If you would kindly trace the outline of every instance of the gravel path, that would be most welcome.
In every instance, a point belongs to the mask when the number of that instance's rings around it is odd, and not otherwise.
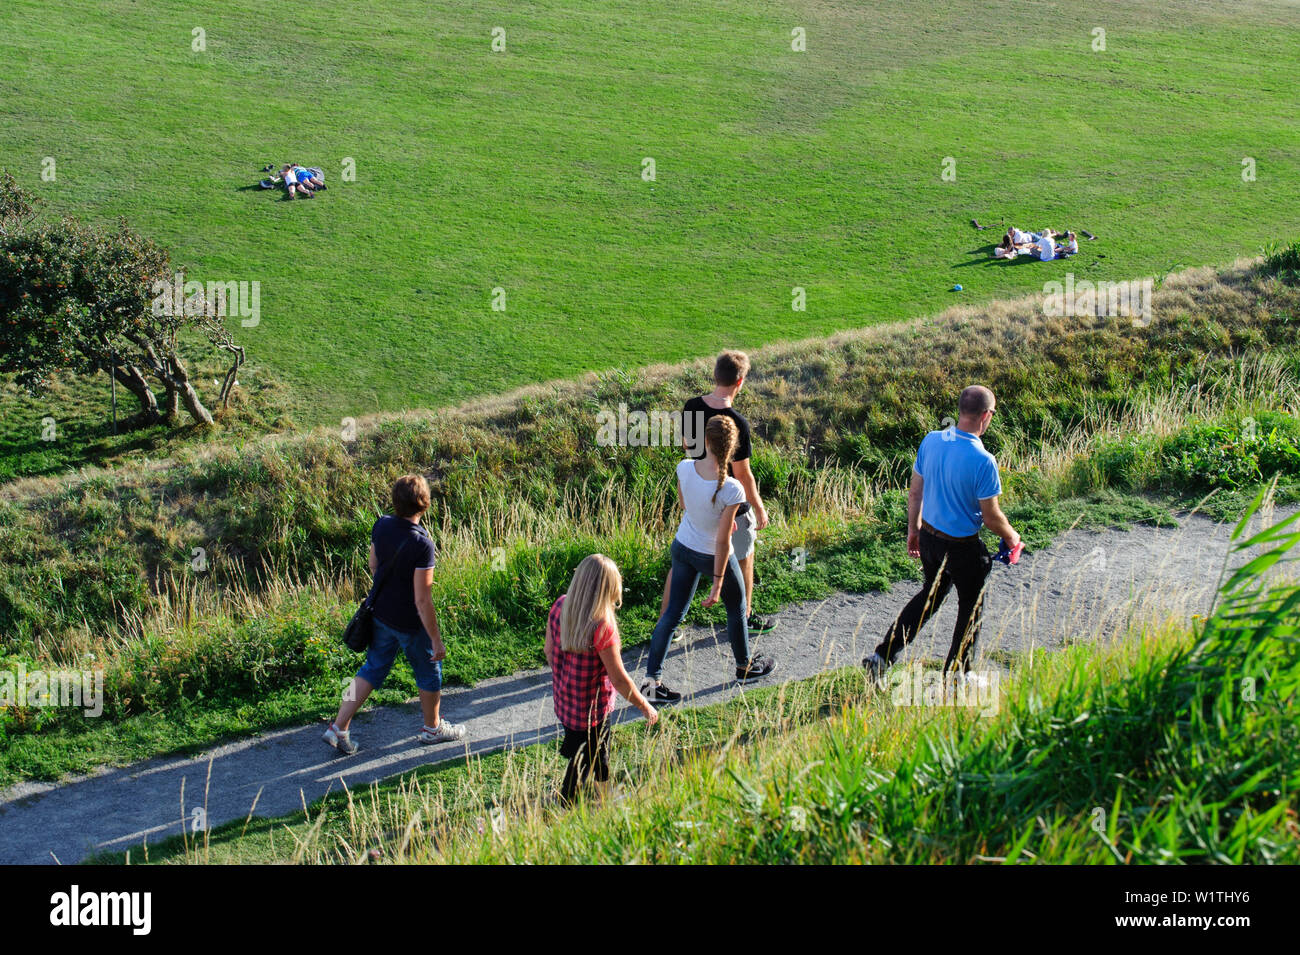
[[[469,725],[468,742],[428,747],[413,742],[420,723],[417,706],[403,705],[362,711],[352,727],[362,751],[343,758],[320,740],[323,724],[283,729],[221,745],[195,757],[155,759],[58,783],[22,783],[0,793],[0,864],[75,862],[96,851],[134,848],[181,831],[183,782],[186,814],[206,802],[209,826],[247,817],[255,802],[258,816],[277,816],[299,809],[346,781],[351,789],[433,762],[556,738],[548,670],[521,673],[444,693],[444,716]],[[1044,552],[1025,554],[1016,568],[995,564],[986,601],[986,617],[978,654],[983,667],[998,667],[1006,655],[1035,647],[1058,648],[1075,641],[1103,639],[1139,615],[1203,613],[1208,604],[1227,550],[1230,528],[1193,515],[1174,528],[1137,527],[1129,531],[1070,531]],[[793,680],[857,662],[870,651],[917,585],[903,582],[888,593],[840,594],[784,610],[776,630],[755,640],[758,649],[777,658],[776,680]],[[689,704],[720,703],[742,691],[731,679],[732,665],[724,631],[694,627],[668,657],[664,680],[687,693]],[[928,656],[942,660],[950,641],[956,602],[954,594],[902,659]],[[646,646],[625,653],[628,670],[640,680]],[[637,715],[624,707],[623,718]]]

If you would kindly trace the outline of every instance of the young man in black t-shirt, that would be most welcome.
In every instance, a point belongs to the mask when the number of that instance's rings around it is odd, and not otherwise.
[[[754,550],[757,532],[768,526],[768,518],[750,463],[752,452],[751,428],[747,419],[732,407],[733,400],[742,388],[751,365],[745,352],[729,350],[721,353],[715,362],[714,377],[715,389],[710,394],[689,399],[683,407],[683,442],[688,455],[697,459],[705,456],[703,441],[704,429],[709,419],[716,415],[724,415],[731,418],[737,426],[739,435],[736,449],[729,471],[744,487],[749,510],[737,518],[732,544],[744,577],[748,610],[748,629],[750,633],[767,633],[775,627],[775,619],[758,616],[754,611],[753,586]],[[671,573],[666,584],[660,613],[666,609]]]
[[[383,684],[398,653],[404,653],[415,675],[424,722],[417,741],[428,744],[462,740],[466,733],[464,725],[448,722],[440,716],[441,662],[446,655],[431,595],[431,589],[436,552],[433,540],[419,522],[432,501],[427,483],[421,475],[405,475],[392,488],[393,516],[381,516],[372,527],[369,566],[373,576],[383,568],[384,580],[372,603],[374,635],[364,663],[345,692],[339,713],[323,735],[326,742],[349,755],[359,748],[350,736],[349,723],[372,691]]]

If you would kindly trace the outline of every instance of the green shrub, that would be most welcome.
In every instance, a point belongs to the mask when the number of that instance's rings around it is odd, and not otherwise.
[[[1277,275],[1284,282],[1290,285],[1300,284],[1300,239],[1283,246],[1271,242],[1264,250],[1264,266],[1267,271]]]

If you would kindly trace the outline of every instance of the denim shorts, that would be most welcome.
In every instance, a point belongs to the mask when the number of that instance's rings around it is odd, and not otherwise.
[[[373,639],[367,651],[365,662],[356,675],[378,689],[382,685],[389,673],[399,650],[404,651],[414,673],[416,685],[421,690],[427,692],[439,692],[442,685],[442,662],[432,660],[433,646],[432,640],[422,627],[414,633],[407,633],[394,629],[376,618],[373,621]]]
[[[744,513],[737,516],[735,520],[736,528],[732,535],[732,547],[737,560],[743,560],[753,554],[757,535],[755,528],[756,520],[752,506]]]

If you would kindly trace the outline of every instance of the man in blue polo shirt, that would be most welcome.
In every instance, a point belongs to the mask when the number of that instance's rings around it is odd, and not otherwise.
[[[983,525],[1013,547],[1021,540],[1001,510],[997,500],[1002,490],[996,461],[980,441],[995,414],[995,398],[989,388],[977,385],[964,388],[960,398],[957,426],[927,434],[918,450],[909,491],[907,548],[910,556],[921,558],[925,577],[924,587],[904,608],[887,631],[884,640],[862,664],[878,678],[935,612],[954,584],[958,594],[958,615],[944,670],[968,672],[973,648],[978,635],[983,588],[993,560],[978,534]]]

